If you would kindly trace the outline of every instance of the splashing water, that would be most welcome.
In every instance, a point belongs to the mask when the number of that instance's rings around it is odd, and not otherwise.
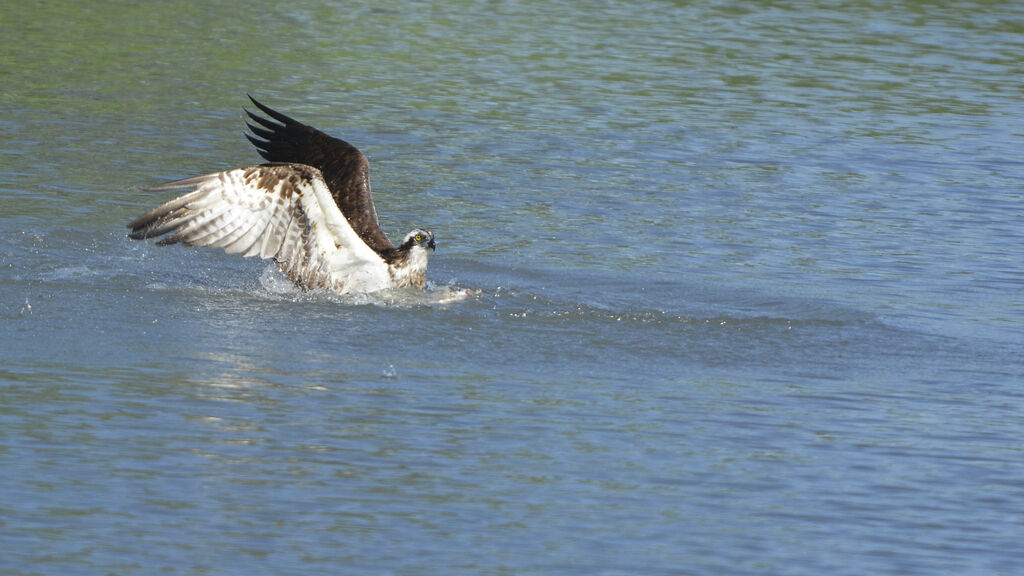
[[[448,285],[436,286],[429,283],[427,289],[405,289],[387,290],[370,294],[358,293],[340,295],[322,290],[304,292],[282,274],[275,265],[268,265],[259,278],[259,284],[268,294],[292,300],[306,299],[319,300],[327,299],[348,305],[364,305],[369,304],[383,306],[412,307],[419,306],[444,306],[479,296],[482,291],[462,288]]]

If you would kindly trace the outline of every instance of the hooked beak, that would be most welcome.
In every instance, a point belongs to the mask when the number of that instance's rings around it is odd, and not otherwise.
[[[432,251],[436,251],[435,241],[432,238],[427,245]]]

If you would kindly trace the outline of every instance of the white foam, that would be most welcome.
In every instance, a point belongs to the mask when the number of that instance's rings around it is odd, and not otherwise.
[[[327,300],[349,305],[370,305],[408,307],[425,306],[444,306],[479,296],[482,291],[462,288],[451,285],[435,286],[429,282],[426,289],[421,290],[413,288],[390,290],[371,293],[355,293],[340,295],[323,290],[304,292],[280,272],[276,265],[271,264],[266,267],[259,278],[259,284],[267,295],[293,300],[306,299],[317,301]]]
[[[266,267],[259,278],[260,285],[268,292],[272,294],[294,296],[303,294],[301,289],[283,275],[275,264],[271,264]]]

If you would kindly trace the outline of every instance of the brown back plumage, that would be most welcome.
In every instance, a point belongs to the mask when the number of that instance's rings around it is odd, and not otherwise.
[[[380,227],[371,195],[368,160],[358,149],[350,144],[297,121],[262,104],[249,96],[254,105],[273,120],[267,119],[246,110],[247,115],[259,126],[246,122],[253,135],[245,135],[256,146],[261,156],[271,162],[295,163],[309,165],[320,170],[336,203],[354,230],[364,242],[379,254],[391,253],[395,248]]]

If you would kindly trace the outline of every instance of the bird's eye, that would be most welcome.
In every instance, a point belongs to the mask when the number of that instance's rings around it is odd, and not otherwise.
[[[415,241],[417,242],[421,242],[423,239],[422,235],[417,234],[414,238]]]

